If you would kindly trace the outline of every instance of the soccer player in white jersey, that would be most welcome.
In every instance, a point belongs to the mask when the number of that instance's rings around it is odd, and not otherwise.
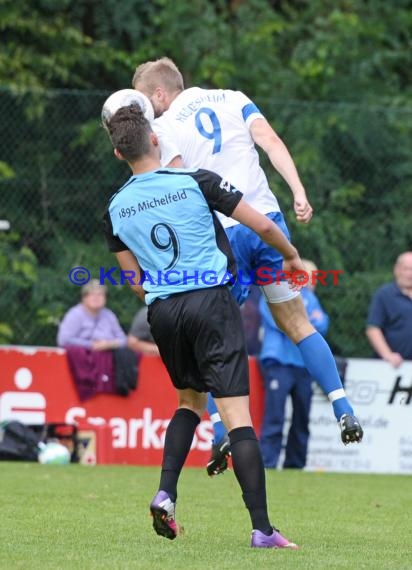
[[[239,189],[248,203],[275,222],[289,238],[289,233],[276,199],[270,189],[265,175],[260,165],[256,144],[267,154],[273,166],[289,185],[294,197],[294,209],[298,221],[305,223],[311,219],[312,210],[292,158],[287,148],[256,106],[246,95],[238,91],[194,87],[185,89],[181,72],[169,57],[141,64],[136,69],[132,83],[134,88],[144,93],[151,100],[156,118],[153,127],[166,151],[162,150],[162,164],[170,166],[183,166],[193,168],[205,168],[216,172]],[[328,396],[341,431],[341,438],[344,444],[362,441],[363,431],[345,394],[331,350],[326,342],[309,321],[300,294],[290,289],[286,281],[279,282],[279,272],[282,268],[282,257],[266,247],[262,241],[253,237],[249,231],[231,218],[220,217],[228,236],[244,283],[251,276],[253,283],[260,285],[276,323],[298,347],[306,367]]]

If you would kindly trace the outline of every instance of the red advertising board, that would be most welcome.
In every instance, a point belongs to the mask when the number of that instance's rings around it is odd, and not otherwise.
[[[127,397],[105,394],[99,394],[84,402],[80,401],[68,367],[65,351],[61,349],[30,347],[0,347],[0,421],[15,419],[27,424],[39,424],[53,422],[75,423],[83,430],[94,430],[97,436],[98,463],[149,465],[159,465],[161,461],[165,431],[175,409],[177,401],[175,392],[162,361],[157,357],[143,357],[140,365],[137,389]],[[211,422],[206,414],[197,429],[192,448],[187,464],[193,466],[204,466],[209,457],[211,442],[213,436]],[[252,418],[258,432],[262,416],[263,400],[262,384],[256,360],[250,358],[251,404]]]

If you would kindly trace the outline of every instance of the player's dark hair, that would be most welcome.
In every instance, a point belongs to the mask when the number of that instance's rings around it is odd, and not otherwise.
[[[116,148],[128,162],[132,162],[150,153],[151,147],[151,142],[149,136],[150,132],[152,132],[149,121],[145,117],[139,105],[134,104],[129,106],[123,107],[117,110],[108,123],[108,129],[110,138],[114,148]]]

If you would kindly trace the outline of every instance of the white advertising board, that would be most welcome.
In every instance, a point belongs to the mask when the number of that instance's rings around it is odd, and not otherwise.
[[[364,437],[361,444],[351,444],[344,446],[340,440],[340,432],[332,412],[331,405],[323,394],[316,387],[312,403],[309,448],[306,469],[311,470],[320,470],[342,472],[389,473],[412,474],[412,362],[407,362],[397,369],[380,360],[366,359],[348,359],[348,366],[346,372],[345,389],[364,430]]]

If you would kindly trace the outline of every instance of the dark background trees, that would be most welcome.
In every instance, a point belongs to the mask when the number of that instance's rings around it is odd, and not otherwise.
[[[187,84],[242,89],[256,101],[291,150],[316,213],[309,227],[297,226],[292,215],[290,193],[280,177],[267,167],[270,182],[284,209],[296,243],[304,256],[314,259],[320,268],[345,270],[338,287],[319,287],[318,292],[333,321],[329,337],[335,352],[348,355],[369,355],[363,332],[370,292],[390,275],[397,253],[412,248],[411,210],[412,198],[412,49],[412,2],[399,0],[394,7],[382,0],[209,1],[75,0],[0,1],[0,106],[2,129],[0,148],[0,218],[10,219],[13,232],[0,235],[0,339],[18,344],[54,344],[57,320],[78,297],[78,289],[69,283],[68,273],[75,265],[85,265],[97,276],[98,267],[115,265],[101,237],[100,218],[107,197],[129,175],[126,167],[112,159],[110,146],[99,122],[100,108],[108,93],[130,85],[135,66],[144,60],[167,55],[175,60],[183,72]],[[135,301],[123,287],[110,287],[110,306],[115,309],[127,329],[136,308]]]

